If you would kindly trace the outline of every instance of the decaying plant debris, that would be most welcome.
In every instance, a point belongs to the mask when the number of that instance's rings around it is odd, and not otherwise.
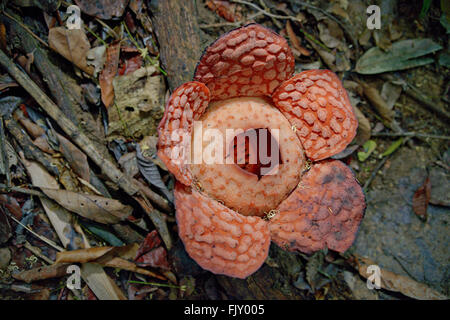
[[[448,275],[449,171],[449,53],[448,42],[450,9],[446,1],[434,1],[428,9],[425,1],[374,1],[381,7],[384,23],[379,30],[366,29],[367,1],[276,1],[270,0],[184,1],[106,0],[84,1],[0,1],[0,299],[384,299],[446,299],[450,294]],[[312,255],[286,252],[273,244],[262,268],[245,280],[214,275],[203,270],[189,258],[178,236],[173,197],[175,180],[157,154],[157,127],[169,96],[179,85],[192,80],[195,67],[204,49],[215,39],[232,29],[256,22],[284,36],[293,49],[296,73],[311,69],[330,69],[338,75],[347,91],[359,125],[356,137],[345,150],[334,156],[350,166],[365,192],[368,207],[353,246],[343,254],[324,249]],[[383,280],[379,291],[366,289],[367,265],[380,265]],[[81,289],[66,288],[67,266],[75,264],[81,268]],[[67,29],[67,7],[76,4],[82,12],[80,29]]]

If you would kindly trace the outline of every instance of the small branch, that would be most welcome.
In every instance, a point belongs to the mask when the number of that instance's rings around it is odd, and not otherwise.
[[[377,174],[382,168],[386,162],[389,158],[389,156],[386,156],[381,160],[371,174],[371,175],[367,181],[365,183],[363,187],[363,191],[366,192],[368,188],[376,176]]]
[[[4,117],[0,116],[0,149],[3,163],[6,175],[7,184],[8,188],[11,184],[11,179],[9,165],[8,157],[6,149],[6,142],[4,128],[3,118]]]
[[[24,152],[26,157],[33,159],[37,161],[41,164],[50,172],[54,175],[58,176],[59,174],[57,167],[51,164],[51,162],[48,156],[33,144],[33,142],[29,136],[21,126],[20,124],[16,122],[13,118],[5,119],[5,125],[7,129],[16,142],[20,145]]]
[[[394,133],[372,133],[372,136],[379,137],[384,137],[382,136],[389,137],[411,137],[430,138],[437,139],[450,140],[450,136],[438,135],[429,134],[413,132],[396,132]]]
[[[18,24],[23,28],[32,36],[42,44],[46,47],[49,48],[49,45],[35,34],[25,25],[16,19],[5,11],[1,12],[7,17],[12,20]]]
[[[8,212],[8,217],[12,219],[13,221],[22,226],[22,227],[40,240],[47,244],[56,250],[62,252],[60,251],[65,251],[65,249],[59,246],[51,240],[47,238],[36,233],[32,230],[23,224],[12,215]]]
[[[54,263],[55,262],[43,254],[41,253],[40,249],[33,246],[27,241],[26,241],[24,245],[24,247],[34,254],[34,255],[38,257],[50,265]]]
[[[384,166],[386,162],[392,155],[394,153],[399,149],[406,143],[408,143],[411,138],[412,137],[408,137],[405,139],[403,139],[403,142],[401,146],[392,153],[384,157],[378,164],[371,174],[371,175],[367,181],[365,183],[363,187],[363,191],[366,192],[367,192],[368,188],[372,182],[375,178],[377,174]],[[402,133],[397,133],[400,134]]]
[[[95,146],[90,140],[58,107],[30,78],[30,77],[19,69],[8,57],[1,49],[0,51],[0,64],[34,99],[51,118],[58,123],[61,128],[93,161],[101,168],[103,173],[112,181],[125,191],[128,195],[133,196],[140,190],[134,181],[124,174],[116,166],[113,162],[103,157]],[[165,199],[161,196],[151,191],[152,197],[148,197],[164,210],[170,211],[170,207]]]
[[[293,16],[286,16],[273,14],[263,9],[252,3],[246,1],[240,0],[230,0],[233,2],[243,4],[251,7],[255,9],[261,13],[259,14],[263,14],[273,19],[276,19],[289,20],[297,22],[301,24],[302,22],[301,20]],[[331,50],[318,40],[314,38],[311,34],[307,33],[304,29],[300,28],[298,29],[309,39],[323,48],[329,52]]]
[[[258,12],[258,13],[251,15],[244,19],[236,22],[227,22],[211,24],[203,24],[198,26],[202,29],[215,28],[225,27],[228,26],[235,27],[239,27],[246,24],[249,21],[254,19],[259,16],[263,15],[263,13],[262,12]]]
[[[29,195],[33,195],[35,196],[47,198],[48,197],[44,194],[42,192],[31,189],[29,189],[13,186],[8,187],[7,185],[3,184],[0,183],[0,192],[9,192],[14,191],[12,192],[17,192]]]
[[[422,103],[420,105],[432,110],[438,115],[445,118],[446,120],[450,120],[450,113],[444,110],[443,108],[439,107],[437,103],[431,100],[424,95],[415,87],[406,81],[398,75],[395,76],[391,75],[385,74],[381,76],[384,80],[393,82],[394,83],[399,82],[406,94],[418,101]]]
[[[355,54],[356,52],[355,60],[358,60],[359,56],[359,52],[360,50],[358,41],[348,27],[345,25],[338,19],[328,12],[320,8],[310,4],[303,1],[299,1],[295,4],[318,11],[326,16],[341,26],[347,34],[351,40],[353,45],[355,48]]]

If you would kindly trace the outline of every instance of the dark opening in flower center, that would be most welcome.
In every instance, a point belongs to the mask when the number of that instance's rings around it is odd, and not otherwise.
[[[234,155],[233,161],[237,166],[246,171],[257,176],[258,180],[263,176],[270,173],[277,165],[282,164],[281,154],[277,140],[272,135],[269,129],[265,128],[258,128],[256,129],[249,129],[242,133],[235,136],[232,142],[231,149]]]

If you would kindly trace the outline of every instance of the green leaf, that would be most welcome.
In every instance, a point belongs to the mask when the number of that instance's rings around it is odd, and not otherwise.
[[[82,224],[84,227],[95,235],[99,237],[112,246],[123,246],[125,242],[123,242],[113,234],[104,228],[101,227],[87,222],[83,222]]]
[[[441,25],[446,29],[446,34],[449,34],[450,32],[450,22],[448,18],[447,19],[446,14],[442,14],[440,20]]]
[[[424,0],[423,3],[421,11],[419,16],[421,19],[425,17],[427,14],[431,5],[432,0]]]
[[[384,157],[389,155],[396,151],[403,143],[403,138],[400,138],[392,143],[381,156]]]
[[[441,46],[430,39],[411,39],[409,40],[404,40],[393,43],[391,49],[387,52],[382,51],[379,47],[374,47],[365,52],[356,65],[355,71],[361,74],[376,74],[391,71],[402,70],[432,63],[435,60],[431,58],[418,58],[423,56],[442,49]]]
[[[438,63],[439,61],[439,65],[443,66],[450,69],[450,54],[446,53],[442,53],[439,58]]]
[[[365,151],[358,152],[357,154],[359,161],[364,162],[370,155],[375,149],[377,145],[375,141],[371,140],[369,140],[365,142],[363,146],[364,150]]]

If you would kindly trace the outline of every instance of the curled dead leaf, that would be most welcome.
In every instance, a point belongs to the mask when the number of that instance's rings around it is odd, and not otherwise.
[[[12,275],[14,279],[22,281],[29,283],[35,281],[53,278],[58,278],[63,277],[67,275],[67,268],[70,264],[53,264],[51,265],[35,268],[18,273]]]
[[[427,208],[430,200],[431,194],[431,182],[429,177],[427,177],[424,182],[422,186],[416,190],[413,196],[412,205],[414,213],[420,218],[424,220],[426,220],[427,216]]]

